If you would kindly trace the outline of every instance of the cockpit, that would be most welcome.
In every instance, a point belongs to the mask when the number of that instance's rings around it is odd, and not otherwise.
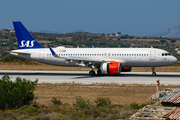
[[[169,53],[162,53],[162,56],[171,56],[171,54]]]

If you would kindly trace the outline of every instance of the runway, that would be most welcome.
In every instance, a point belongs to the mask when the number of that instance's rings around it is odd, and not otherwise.
[[[150,75],[153,73],[149,72],[123,72],[123,73],[119,75],[101,76],[96,75],[92,77],[88,75],[89,71],[32,71],[6,70],[0,70],[0,77],[1,79],[4,74],[8,74],[11,78],[11,80],[15,80],[17,76],[18,77],[25,78],[33,81],[37,79],[40,80],[37,82],[42,83],[42,82],[49,83],[73,83],[71,82],[87,84],[96,83],[110,83],[129,84],[156,84],[156,80],[159,79],[161,83],[162,84],[166,85],[171,84],[176,85],[180,85],[180,72],[157,72],[157,75],[155,76]]]

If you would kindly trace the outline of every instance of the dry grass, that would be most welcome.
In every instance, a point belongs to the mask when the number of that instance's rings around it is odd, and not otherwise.
[[[46,70],[63,71],[89,71],[92,69],[90,68],[73,67],[66,67],[50,65],[46,64],[38,63],[29,64],[28,66],[28,64],[16,63],[6,63],[0,62],[0,70]],[[172,65],[174,66],[159,67],[155,68],[156,72],[180,72],[180,68],[179,65]],[[151,67],[132,67],[132,72],[150,72],[152,71]],[[180,63],[179,61],[178,64]]]
[[[75,102],[75,100],[76,96],[80,96],[84,98],[84,99],[88,99],[91,100],[89,101],[94,103],[95,100],[99,97],[109,97],[113,104],[117,104],[128,105],[134,102],[138,103],[139,104],[146,103],[146,101],[148,97],[156,92],[156,86],[154,85],[148,85],[150,86],[142,85],[134,85],[136,84],[130,85],[108,84],[93,84],[89,85],[70,83],[51,84],[49,83],[43,83],[41,84],[40,84],[36,87],[35,94],[38,98],[36,101],[39,103],[47,106],[51,104],[51,102],[50,102],[54,96],[55,97],[60,98],[61,101],[65,103],[71,104]],[[165,88],[169,88],[180,87],[178,86],[163,86],[162,84],[161,89]]]
[[[180,72],[180,67],[178,66],[166,66],[164,67],[156,67],[155,70],[157,72]],[[132,71],[135,72],[152,72],[152,68],[148,67],[132,67]]]
[[[91,70],[90,68],[86,68],[74,67],[67,67],[57,66],[45,64],[39,63],[28,65],[28,64],[12,63],[2,63],[1,61],[0,66],[0,70],[53,70],[57,71],[55,70],[60,71],[87,71]]]

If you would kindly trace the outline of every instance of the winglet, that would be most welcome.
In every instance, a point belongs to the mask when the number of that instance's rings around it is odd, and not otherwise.
[[[93,44],[92,46],[91,44],[91,48],[94,48]]]
[[[51,52],[54,57],[57,57],[57,55],[52,48],[48,45],[49,48]]]

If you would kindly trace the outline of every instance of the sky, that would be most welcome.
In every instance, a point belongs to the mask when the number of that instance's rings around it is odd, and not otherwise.
[[[0,29],[13,29],[12,21],[21,21],[24,25],[29,31],[38,32],[45,30],[48,31],[57,31],[61,33],[68,33],[80,29],[86,32],[97,33],[115,33],[120,32],[123,34],[138,36],[145,36],[156,33],[162,32],[174,26],[180,25],[180,6],[180,0],[117,0],[0,0]]]

